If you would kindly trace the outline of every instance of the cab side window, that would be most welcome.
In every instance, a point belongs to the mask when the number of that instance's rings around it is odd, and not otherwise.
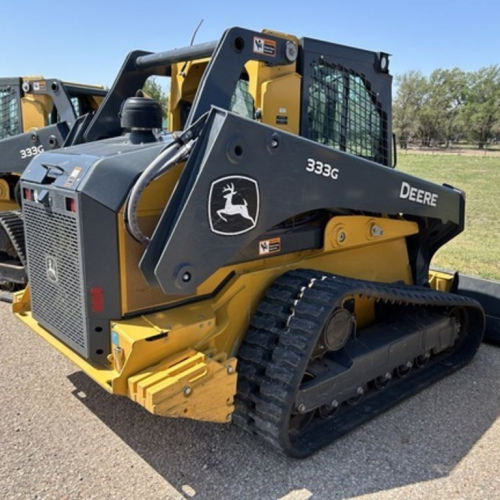
[[[17,98],[17,94],[13,88],[9,87],[0,88],[0,140],[13,136],[21,132],[20,127],[20,121],[19,106]]]
[[[387,152],[383,150],[385,129],[387,121],[379,103],[376,94],[370,90],[370,85],[362,76],[339,65],[332,64],[322,61],[321,63],[313,62],[311,66],[311,84],[309,88],[308,115],[310,138],[318,142],[352,154],[382,163]]]

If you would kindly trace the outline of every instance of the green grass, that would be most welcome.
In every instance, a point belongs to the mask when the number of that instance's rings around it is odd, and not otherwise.
[[[458,236],[438,251],[432,263],[436,266],[500,281],[500,157],[404,154],[398,157],[398,169],[424,179],[441,184],[447,183],[466,192],[466,220],[464,232]]]

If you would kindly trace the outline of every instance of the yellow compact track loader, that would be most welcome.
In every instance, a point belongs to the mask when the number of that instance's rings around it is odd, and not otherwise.
[[[55,79],[46,79],[40,76],[20,77],[0,78],[0,299],[7,300],[11,298],[10,291],[26,286],[27,278],[25,267],[26,261],[22,219],[19,209],[18,183],[20,176],[32,159],[42,152],[81,142],[82,133],[86,125],[101,103],[106,93],[103,87],[65,82]]]
[[[219,41],[158,53],[135,51],[128,56],[114,84],[86,131],[87,143],[38,155],[22,175],[21,188],[30,287],[15,295],[13,307],[17,316],[109,392],[128,397],[154,414],[224,423],[232,421],[290,456],[304,457],[466,364],[473,357],[483,339],[485,316],[482,306],[460,287],[460,276],[430,271],[433,253],[463,230],[465,199],[462,191],[447,185],[437,185],[395,170],[391,124],[391,83],[388,54],[273,32],[230,28]],[[159,134],[161,111],[157,102],[134,94],[152,74],[171,78],[169,122],[173,132]],[[491,314],[492,331],[499,325],[498,315]]]

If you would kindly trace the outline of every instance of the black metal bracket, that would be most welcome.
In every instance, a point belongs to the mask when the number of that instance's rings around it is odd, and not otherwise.
[[[159,53],[154,53],[143,51],[133,51],[127,57],[106,98],[95,115],[85,135],[85,141],[89,142],[108,137],[118,136],[122,133],[119,116],[122,103],[126,98],[134,96],[137,90],[142,88],[148,77],[155,75],[160,76],[170,76],[171,64],[208,57],[212,58],[203,76],[187,121],[186,127],[210,109],[211,105],[229,108],[230,100],[245,63],[250,60],[263,61],[270,65],[289,64],[286,55],[287,40],[266,34],[236,27],[226,30],[219,42],[211,42]],[[265,39],[268,43],[266,53],[261,53],[254,50],[255,39]]]
[[[142,272],[151,286],[160,285],[166,294],[190,294],[214,272],[228,263],[240,251],[276,225],[298,214],[320,209],[352,211],[356,213],[387,214],[398,217],[401,213],[416,221],[433,221],[432,239],[442,244],[451,238],[450,227],[456,235],[463,227],[463,193],[446,186],[440,186],[314,142],[241,117],[220,109],[213,109],[201,133],[170,201],[164,212],[141,261]],[[224,200],[232,193],[237,197],[226,206]],[[445,234],[439,239],[441,228]],[[414,265],[427,265],[416,261]],[[408,189],[412,189],[411,200]]]
[[[29,93],[36,95],[48,95],[52,100],[60,118],[59,122],[66,122],[69,127],[71,127],[75,121],[77,117],[67,90],[62,82],[56,79],[47,79],[39,82],[35,81],[29,82],[30,88]]]
[[[264,62],[271,66],[284,65],[294,62],[287,59],[287,48],[288,40],[274,36],[237,27],[233,27],[225,32],[215,50],[201,81],[186,124],[186,128],[214,106],[226,109],[230,108],[230,101],[237,83],[245,64],[251,60]],[[265,47],[261,48],[257,43],[264,42]]]

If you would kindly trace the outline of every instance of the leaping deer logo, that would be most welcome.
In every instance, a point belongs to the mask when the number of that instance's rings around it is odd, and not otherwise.
[[[58,281],[57,262],[55,258],[48,256],[46,259],[46,273],[48,280],[52,282],[53,283],[57,283]]]
[[[208,195],[208,200],[207,212],[210,228],[213,233],[225,236],[233,236],[240,235],[253,230],[258,223],[260,210],[260,192],[257,180],[241,175],[230,175],[215,180],[211,183]]]
[[[233,196],[239,192],[235,190],[233,182],[225,186],[222,191],[224,199],[226,200],[224,208],[217,211],[217,215],[226,222],[228,222],[228,220],[224,215],[228,216],[233,215],[239,215],[244,218],[252,222],[252,225],[255,225],[255,221],[250,215],[248,211],[248,205],[247,201],[243,197],[243,204],[233,204]]]

